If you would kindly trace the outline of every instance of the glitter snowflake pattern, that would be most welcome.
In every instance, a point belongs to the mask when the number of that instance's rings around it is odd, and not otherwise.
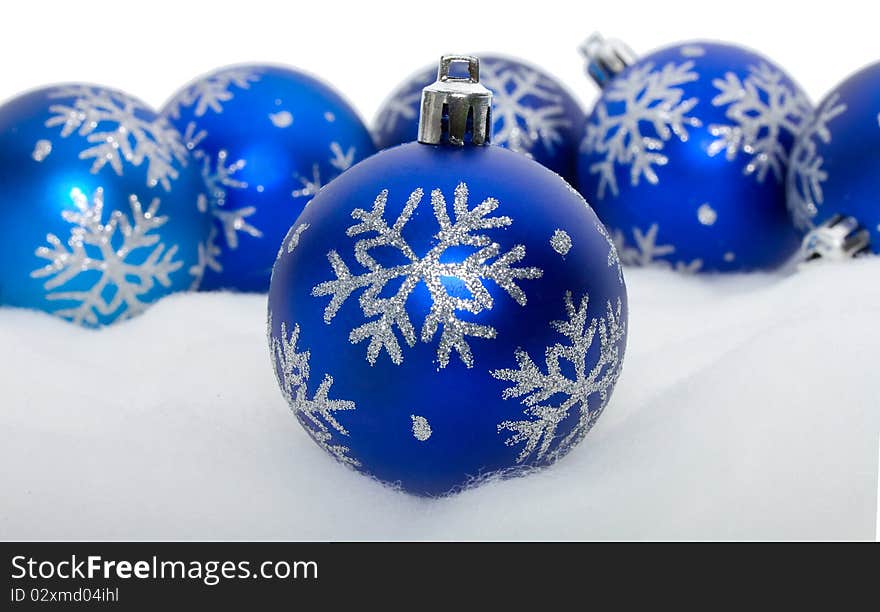
[[[607,262],[608,267],[616,267],[619,283],[623,284],[624,280],[620,255],[619,255],[617,246],[608,231],[602,223],[598,222],[596,224],[596,228],[599,233],[606,241],[609,247]]]
[[[662,153],[665,143],[675,136],[685,142],[688,138],[687,127],[701,127],[701,121],[687,114],[699,103],[697,98],[683,99],[684,91],[678,86],[698,80],[698,74],[692,70],[695,63],[688,61],[680,64],[668,63],[659,71],[650,63],[634,68],[611,82],[605,95],[607,102],[624,104],[620,114],[610,114],[606,102],[598,103],[592,119],[587,125],[581,149],[604,158],[590,166],[589,172],[599,175],[598,197],[603,199],[608,188],[614,196],[618,195],[618,186],[615,171],[617,166],[629,166],[631,184],[636,187],[642,178],[653,184],[660,182],[654,167],[668,164],[668,158]]]
[[[115,316],[120,320],[129,318],[143,311],[148,304],[141,299],[158,283],[166,288],[171,285],[170,275],[183,265],[174,259],[178,249],[176,245],[167,248],[153,231],[161,227],[168,221],[168,217],[157,215],[160,202],[157,197],[145,211],[135,195],[130,197],[131,219],[121,211],[112,212],[106,224],[102,222],[104,202],[103,191],[98,188],[91,201],[78,189],[71,194],[76,210],[62,210],[62,218],[73,225],[67,246],[54,234],[47,235],[48,246],[37,247],[35,254],[50,263],[30,274],[35,278],[48,278],[43,287],[50,291],[60,287],[81,274],[96,273],[96,280],[89,289],[51,292],[46,295],[47,300],[79,301],[78,306],[58,310],[53,313],[79,324],[98,325],[98,315]],[[153,249],[140,263],[130,263],[131,255],[144,249]]]
[[[728,161],[733,161],[741,151],[750,157],[742,172],[747,175],[753,175],[762,183],[771,169],[777,181],[781,181],[789,157],[780,137],[784,132],[796,137],[800,131],[804,121],[811,111],[810,103],[803,93],[786,85],[782,73],[764,64],[749,67],[749,75],[742,80],[732,72],[726,73],[724,79],[714,79],[713,84],[719,92],[712,101],[713,106],[726,106],[726,117],[732,124],[711,124],[708,131],[717,138],[708,148],[709,155],[713,156],[724,151]]]
[[[351,331],[349,338],[353,344],[369,339],[366,359],[373,365],[383,349],[395,364],[403,363],[403,355],[395,327],[410,348],[416,345],[416,333],[406,308],[409,296],[420,282],[425,284],[433,302],[421,329],[421,342],[431,342],[440,326],[443,330],[436,350],[440,368],[446,367],[453,349],[467,367],[473,367],[473,358],[467,337],[490,339],[496,336],[496,328],[460,319],[457,312],[465,312],[474,315],[493,308],[494,299],[482,281],[490,280],[523,307],[528,299],[516,281],[541,277],[544,271],[535,267],[515,267],[526,255],[525,246],[517,245],[501,254],[501,246],[480,231],[510,226],[513,220],[506,216],[488,216],[500,206],[495,198],[487,198],[471,210],[468,204],[468,188],[463,182],[455,188],[453,209],[454,221],[449,217],[445,198],[438,188],[431,192],[431,204],[439,227],[434,246],[420,259],[403,236],[403,230],[424,197],[421,187],[412,192],[396,221],[390,227],[383,216],[389,191],[383,190],[377,197],[370,212],[359,208],[352,212],[352,217],[360,222],[347,229],[348,237],[372,234],[358,240],[354,247],[355,259],[366,271],[354,275],[334,249],[327,255],[337,279],[318,284],[312,291],[313,296],[333,296],[324,313],[325,322],[330,323],[344,302],[357,290],[365,289],[358,302],[365,318],[376,317]],[[372,249],[390,246],[407,260],[405,264],[384,268],[371,254]],[[444,278],[458,279],[471,294],[470,298],[456,297],[449,293],[443,282]],[[458,247],[469,247],[474,250],[462,261],[451,263],[440,261],[447,251]],[[400,285],[391,297],[381,297],[396,281]]]
[[[281,339],[271,337],[271,350],[275,364],[276,379],[282,391],[283,396],[299,421],[318,445],[343,463],[355,467],[361,465],[357,460],[349,456],[349,448],[334,441],[335,435],[348,436],[349,432],[335,419],[334,412],[355,410],[356,406],[353,401],[333,399],[329,397],[334,380],[329,374],[325,374],[315,393],[309,398],[308,388],[310,381],[310,351],[297,351],[300,328],[295,324],[289,335],[286,323],[282,322],[280,330]],[[271,318],[268,326],[271,331]]]
[[[310,223],[302,223],[295,228],[292,232],[286,247],[286,251],[289,255],[298,247],[302,234],[310,227]]]
[[[222,266],[220,262],[222,251],[217,242],[218,233],[217,228],[212,226],[205,241],[197,244],[198,254],[197,262],[190,267],[188,272],[194,278],[190,286],[190,290],[194,291],[198,289],[203,279],[206,269],[210,269],[217,273],[222,272]],[[201,204],[199,209],[202,210]]]
[[[58,87],[49,94],[50,99],[71,99],[70,102],[52,104],[49,108],[51,116],[45,123],[46,127],[61,127],[61,136],[66,138],[75,133],[85,138],[90,146],[80,152],[79,159],[93,159],[91,170],[93,175],[109,164],[117,175],[122,175],[125,163],[138,167],[147,162],[147,184],[152,187],[160,183],[167,192],[171,189],[171,181],[179,176],[176,164],[185,165],[187,161],[187,150],[179,134],[164,117],[147,119],[143,116],[152,116],[152,111],[136,99],[120,92],[82,85]]]
[[[222,113],[222,104],[232,99],[234,95],[232,88],[249,89],[251,84],[260,81],[260,74],[252,69],[245,67],[240,68],[231,68],[203,78],[185,88],[169,103],[167,113],[171,117],[176,119],[180,117],[181,108],[193,107],[193,114],[197,117],[204,116],[209,110],[215,113]]]
[[[262,237],[262,232],[247,222],[247,218],[256,213],[256,207],[248,206],[237,209],[226,209],[226,203],[229,189],[246,189],[248,183],[234,179],[235,173],[246,165],[242,159],[228,165],[227,161],[228,153],[222,149],[215,158],[200,150],[195,153],[196,159],[200,159],[203,165],[202,173],[210,200],[209,208],[214,217],[219,223],[223,231],[226,242],[230,249],[237,249],[239,232],[258,238]]]
[[[634,226],[633,233],[635,244],[632,248],[627,245],[622,232],[616,231],[613,237],[613,243],[616,245],[620,260],[626,265],[641,266],[645,267],[650,266],[671,269],[684,273],[697,273],[702,267],[703,263],[702,259],[695,259],[690,262],[678,261],[673,263],[666,258],[676,253],[673,245],[657,243],[657,236],[659,232],[659,225],[655,223],[645,232]]]
[[[564,94],[553,81],[528,67],[513,65],[503,62],[492,63],[484,62],[480,66],[481,80],[493,93],[492,115],[493,121],[493,143],[527,154],[539,142],[551,153],[564,140],[564,131],[572,127],[563,107]],[[536,106],[535,101],[541,102]]]
[[[247,206],[236,209],[227,208],[227,200],[230,191],[247,189],[248,184],[244,181],[238,180],[235,175],[246,165],[245,159],[229,163],[227,150],[220,150],[215,157],[199,146],[208,134],[203,130],[197,131],[195,122],[189,122],[183,137],[187,148],[192,151],[192,158],[201,164],[201,173],[207,192],[206,196],[198,199],[199,210],[204,213],[210,213],[223,233],[228,248],[234,250],[238,248],[240,232],[256,238],[262,237],[262,231],[249,223],[247,219],[256,213],[256,206]],[[194,276],[200,276],[207,267],[216,272],[222,272],[223,267],[220,261],[222,250],[216,243],[219,233],[213,225],[206,241],[199,246],[199,263],[191,268],[190,273]]]
[[[503,393],[504,399],[521,398],[527,420],[505,421],[498,425],[498,432],[508,431],[513,434],[504,441],[506,445],[513,446],[524,443],[516,462],[521,463],[534,454],[536,459],[554,461],[566,453],[586,435],[601,414],[620,375],[624,348],[625,326],[622,320],[622,304],[618,298],[616,309],[608,302],[606,316],[592,319],[588,317],[588,295],[584,295],[576,306],[571,293],[567,292],[564,299],[567,320],[551,322],[552,327],[567,340],[565,344],[557,343],[547,348],[545,354],[545,373],[527,353],[519,348],[515,354],[517,368],[491,371],[494,378],[512,383]],[[557,429],[573,410],[577,410],[578,422],[564,437],[557,436]],[[597,337],[599,341],[598,357],[592,368],[588,369],[587,358]]]
[[[803,230],[813,229],[812,222],[824,200],[822,184],[829,177],[824,167],[824,159],[818,153],[818,143],[830,143],[832,136],[829,126],[829,122],[846,111],[846,105],[839,102],[839,94],[832,94],[815,113],[811,120],[806,123],[803,133],[791,154],[787,179],[787,205],[796,226]]]
[[[328,182],[349,168],[353,165],[356,152],[355,147],[348,147],[345,151],[339,143],[334,141],[330,145],[330,151],[331,155],[328,161],[329,165],[337,171],[326,181]],[[301,189],[294,190],[291,195],[296,198],[301,197],[314,197],[326,183],[322,180],[321,171],[319,164],[313,164],[311,177],[296,176],[302,185]]]

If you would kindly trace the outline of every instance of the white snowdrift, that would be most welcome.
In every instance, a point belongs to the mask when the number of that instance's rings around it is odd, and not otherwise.
[[[627,270],[631,309],[630,342],[623,376],[606,413],[584,443],[556,466],[525,478],[490,483],[451,498],[427,501],[392,491],[335,463],[314,445],[289,412],[274,382],[265,341],[265,297],[224,294],[179,295],[166,299],[134,321],[98,332],[83,330],[40,313],[0,308],[0,369],[2,373],[0,539],[315,539],[874,538],[880,399],[877,364],[880,347],[880,257],[857,262],[812,265],[794,274],[688,278],[657,270]]]

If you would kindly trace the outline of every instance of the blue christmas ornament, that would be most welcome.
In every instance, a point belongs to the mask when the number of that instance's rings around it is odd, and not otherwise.
[[[577,100],[553,77],[519,60],[497,56],[480,56],[481,83],[493,92],[493,143],[525,154],[574,183],[578,144],[585,115]],[[422,89],[433,82],[436,75],[436,67],[422,69],[393,92],[380,109],[375,122],[375,137],[380,149],[416,140],[419,120],[419,107]]]
[[[811,233],[810,239],[830,238],[837,255],[849,256],[869,248],[875,253],[880,253],[880,160],[880,63],[875,63],[852,75],[832,91],[820,104],[800,136],[792,152],[787,185],[787,203],[795,224],[804,231],[821,227],[820,231]],[[808,240],[805,246],[809,254],[831,254]]]
[[[0,108],[0,210],[4,219],[0,248],[0,304],[45,310],[84,326],[104,325],[136,315],[162,296],[197,285],[202,273],[200,251],[210,229],[210,219],[197,206],[204,197],[204,184],[177,130],[138,100],[119,91],[93,85],[69,84],[36,90],[13,99]]]
[[[266,292],[275,255],[286,231],[321,186],[375,150],[371,137],[352,107],[330,87],[316,79],[293,69],[263,65],[247,65],[220,69],[186,86],[161,111],[181,132],[201,168],[210,196],[207,205],[216,220],[207,251],[207,267],[201,289],[227,288],[248,291]]]
[[[587,434],[606,406],[620,374],[626,345],[627,297],[618,254],[608,234],[584,200],[557,175],[524,156],[484,143],[490,127],[487,118],[491,93],[479,84],[477,59],[443,57],[441,77],[452,61],[468,61],[472,79],[440,81],[427,89],[418,142],[391,148],[359,163],[320,192],[289,231],[276,261],[269,293],[269,343],[279,386],[297,418],[316,443],[343,463],[416,495],[443,495],[487,477],[547,465],[564,455]]]
[[[804,93],[782,70],[761,56],[738,46],[706,42],[673,45],[637,60],[624,45],[594,35],[584,47],[591,74],[603,90],[586,124],[578,167],[578,187],[613,234],[625,264],[657,264],[685,271],[741,271],[773,268],[785,262],[797,248],[800,237],[787,216],[785,204],[785,178],[791,148],[812,108]]]

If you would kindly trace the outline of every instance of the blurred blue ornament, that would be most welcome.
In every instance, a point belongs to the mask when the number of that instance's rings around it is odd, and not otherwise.
[[[98,326],[133,317],[161,296],[197,285],[201,277],[200,248],[210,232],[210,219],[197,205],[205,196],[200,172],[194,165],[178,131],[139,100],[115,90],[92,85],[70,84],[45,88],[19,96],[0,107],[0,208],[5,222],[0,241],[0,304],[45,310],[84,326]]]
[[[673,45],[637,60],[620,43],[593,36],[585,47],[590,75],[604,88],[585,126],[578,169],[579,188],[614,235],[623,263],[641,265],[654,264],[686,271],[738,271],[776,268],[796,251],[800,238],[785,210],[785,179],[789,156],[795,138],[812,109],[804,93],[782,70],[761,56],[738,46],[706,42]]]
[[[207,267],[201,289],[226,288],[256,292],[267,291],[272,265],[285,232],[321,186],[375,150],[370,135],[352,107],[341,96],[323,82],[295,70],[264,65],[247,65],[220,69],[186,86],[161,111],[181,132],[202,170],[210,197],[207,205],[216,220],[207,251]]]
[[[469,124],[474,131],[463,134],[469,107],[477,118],[488,106],[489,93],[476,82],[469,82],[469,99],[460,108],[450,101],[447,132],[440,132],[442,100],[429,103],[420,140],[439,144],[412,143],[386,150],[356,165],[321,191],[291,228],[276,261],[269,296],[269,341],[278,382],[295,415],[316,443],[343,463],[414,494],[441,495],[488,477],[549,464],[564,455],[589,432],[607,404],[621,371],[626,342],[627,298],[620,263],[609,235],[580,195],[555,174],[525,157],[499,147],[474,145],[481,139],[478,119]],[[451,145],[461,136],[465,146]]]
[[[580,133],[585,117],[579,103],[555,78],[519,60],[497,56],[480,56],[481,83],[493,92],[493,143],[527,155],[570,181],[574,182]],[[419,107],[422,89],[436,79],[436,66],[418,72],[393,92],[380,109],[375,122],[375,138],[380,149],[416,140],[419,117]]]
[[[858,235],[852,232],[858,227],[874,253],[880,253],[880,122],[880,63],[875,63],[847,78],[821,102],[811,120],[801,134],[792,152],[788,178],[787,201],[794,223],[805,231],[824,224],[839,226],[837,219],[851,216],[853,225],[849,233],[852,238]],[[844,245],[844,250],[856,251],[855,245]]]

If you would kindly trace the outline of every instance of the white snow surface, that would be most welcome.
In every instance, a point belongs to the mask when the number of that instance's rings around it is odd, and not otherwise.
[[[880,257],[855,262],[814,264],[783,274],[691,278],[660,270],[627,269],[631,331],[623,375],[603,417],[581,445],[553,467],[526,477],[497,481],[439,500],[416,498],[387,488],[336,463],[308,438],[282,399],[271,370],[265,336],[265,295],[181,294],[163,300],[138,318],[98,332],[82,329],[40,313],[0,308],[0,366],[2,370],[0,539],[396,539],[874,539],[880,399],[877,365],[880,341]]]

